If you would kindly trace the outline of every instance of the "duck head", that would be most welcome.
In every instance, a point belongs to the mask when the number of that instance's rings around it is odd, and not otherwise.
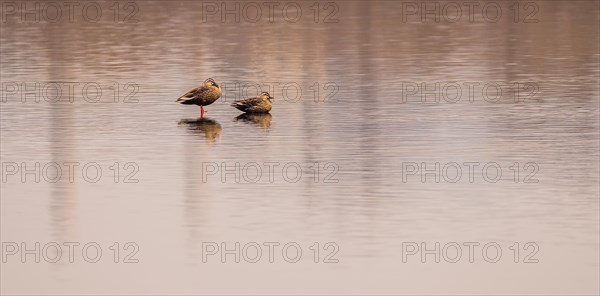
[[[274,97],[270,96],[271,95],[267,92],[262,92],[260,98],[261,96],[261,99],[265,100],[269,100],[271,103],[274,99]]]
[[[209,78],[204,81],[204,85],[207,87],[209,87],[213,86],[219,88],[219,85],[213,80],[215,79]]]

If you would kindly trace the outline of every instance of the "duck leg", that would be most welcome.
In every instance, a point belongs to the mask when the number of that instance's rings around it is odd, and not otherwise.
[[[204,106],[200,106],[200,114],[201,118],[202,118],[205,112],[204,108],[202,107]]]

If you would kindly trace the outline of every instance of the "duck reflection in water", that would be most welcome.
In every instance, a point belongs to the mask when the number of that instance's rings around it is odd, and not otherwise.
[[[264,129],[268,129],[270,127],[272,119],[272,115],[269,113],[243,113],[235,118],[236,121],[240,121],[251,124],[255,124],[259,126]]]
[[[215,142],[216,138],[220,138],[221,133],[222,129],[221,125],[216,121],[207,117],[202,117],[195,119],[181,119],[178,124],[187,126],[188,130],[195,132],[194,133],[202,134],[211,142]]]

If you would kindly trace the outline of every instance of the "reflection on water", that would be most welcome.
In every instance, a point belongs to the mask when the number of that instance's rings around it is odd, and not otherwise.
[[[234,118],[237,121],[239,121],[251,124],[254,124],[264,129],[268,129],[270,127],[272,119],[272,115],[269,113],[244,113]]]
[[[52,238],[57,241],[64,241],[70,239],[77,230],[78,226],[78,214],[76,210],[78,201],[77,196],[77,189],[75,185],[69,182],[68,178],[62,179],[57,182],[52,184],[51,195],[51,199],[49,207],[49,213],[52,217],[52,225],[56,225],[52,232]],[[74,120],[72,108],[60,105],[54,105],[52,108],[50,123],[51,127],[49,136],[51,156],[51,162],[62,164],[76,159],[74,146],[74,135],[72,131],[63,127],[72,125]]]
[[[195,119],[181,119],[178,124],[187,126],[188,130],[192,131],[195,133],[201,134],[207,138],[210,142],[214,142],[216,138],[220,137],[222,129],[221,125],[216,121],[207,117],[202,117]]]
[[[402,22],[402,1],[339,1],[339,23],[313,22],[310,7],[314,2],[300,2],[309,21],[287,22],[277,15],[274,22],[202,22],[202,2],[182,1],[139,1],[139,24],[110,22],[2,23],[0,30],[0,77],[3,82],[74,82],[73,95],[57,103],[32,100],[33,90],[26,101],[3,86],[0,107],[1,162],[28,163],[98,163],[103,169],[100,182],[82,180],[80,168],[70,182],[66,169],[60,182],[21,182],[17,173],[2,183],[0,213],[2,242],[96,241],[104,246],[102,263],[22,264],[15,260],[1,265],[2,294],[217,294],[466,294],[598,294],[599,260],[599,159],[598,2],[539,1],[538,23],[513,22],[510,2],[500,2],[504,13],[501,21],[420,22],[418,17]],[[402,263],[402,242],[497,242],[504,247],[500,263]],[[203,242],[297,242],[305,248],[301,262],[219,263],[202,261]],[[419,174],[406,178],[403,163],[431,164],[498,163],[504,171],[498,183],[485,182],[480,171],[471,183],[465,168],[461,181],[422,182]],[[172,99],[212,76],[224,89],[223,97],[209,107],[210,117],[196,118],[199,109],[174,104]],[[235,100],[255,96],[256,89],[235,87],[240,82],[275,86],[267,91],[279,99],[270,114],[241,114],[229,105]],[[139,264],[115,264],[109,245],[133,241],[140,245]],[[340,247],[338,264],[314,264],[310,245],[335,241]],[[516,264],[509,248],[515,242],[537,242],[539,264]],[[90,81],[102,86],[102,100],[96,103],[83,98],[83,86]],[[534,100],[514,100],[515,94],[528,95],[524,82],[540,86]],[[527,163],[536,163],[538,183],[524,183]],[[489,102],[495,88],[483,88],[493,81],[504,88],[498,102]],[[132,173],[125,164],[136,163],[138,183],[123,182]],[[463,95],[458,102],[448,102],[455,88],[459,84]],[[285,95],[283,85],[299,86],[302,94],[295,98],[292,87]],[[294,165],[300,166],[301,178],[293,179]],[[272,175],[265,164],[279,164]],[[291,175],[281,174],[286,163]]]

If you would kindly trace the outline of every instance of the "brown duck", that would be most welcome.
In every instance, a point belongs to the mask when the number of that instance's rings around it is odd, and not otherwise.
[[[234,107],[241,111],[248,113],[268,113],[272,108],[272,101],[275,99],[266,92],[262,92],[260,96],[237,101],[230,105]]]
[[[189,91],[175,101],[182,104],[191,105],[200,105],[200,114],[202,118],[205,112],[203,106],[209,105],[213,103],[218,99],[219,99],[222,93],[221,88],[212,78],[208,78],[208,79],[204,81],[203,85]]]

